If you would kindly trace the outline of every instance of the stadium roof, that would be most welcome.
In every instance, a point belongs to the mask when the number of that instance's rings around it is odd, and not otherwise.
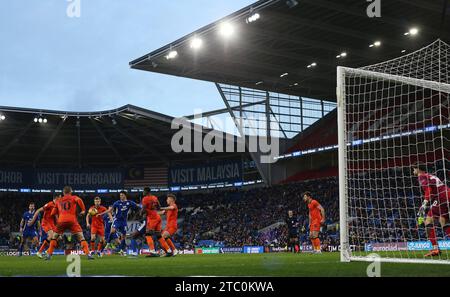
[[[171,129],[173,117],[131,105],[127,105],[116,109],[96,112],[75,112],[7,107],[0,107],[0,114],[6,116],[5,120],[0,120],[0,166],[47,167],[89,168],[108,167],[146,166],[159,166],[176,165],[222,158],[241,158],[243,153],[174,153],[171,147],[171,138],[178,130]],[[202,128],[203,134],[212,130],[195,124],[194,129]]]
[[[240,10],[216,22],[202,28],[131,62],[130,66],[136,69],[246,87],[326,100],[335,101],[336,66],[359,67],[391,59],[420,48],[438,38],[448,41],[450,29],[450,6],[447,0],[440,1],[420,0],[397,0],[381,1],[381,17],[369,18],[366,11],[370,2],[359,0],[262,0]],[[227,39],[218,34],[225,22],[234,26],[235,32]],[[201,48],[197,49],[190,48],[193,38],[200,38],[203,43]],[[247,24],[245,19],[256,13],[260,15],[260,19]],[[166,59],[167,55],[172,50],[179,54],[174,58]],[[347,53],[345,57],[337,57],[343,53]],[[409,31],[415,27],[419,32]],[[379,46],[373,45],[377,41],[381,42]],[[316,66],[307,67],[315,62]]]

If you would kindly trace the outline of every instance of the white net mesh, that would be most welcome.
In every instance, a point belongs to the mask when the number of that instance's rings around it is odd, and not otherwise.
[[[450,134],[450,95],[450,46],[440,39],[425,48],[396,59],[359,69],[341,68],[339,100],[344,100],[341,128],[345,129],[343,143],[347,143],[344,161],[340,166],[345,166],[345,176],[340,186],[345,186],[345,215],[348,226],[347,233],[348,247],[352,246],[351,256],[354,260],[374,252],[385,258],[393,260],[423,261],[425,259],[450,261],[450,238],[445,235],[450,233],[448,203],[450,192],[445,186],[449,186]],[[418,177],[413,174],[412,164],[417,162],[425,163],[428,173],[440,179],[444,187],[429,186],[434,191],[430,198],[431,204],[435,204],[433,216],[426,212],[430,217],[427,226],[419,223],[418,211],[423,201],[425,188],[419,184]],[[430,240],[430,229],[434,229],[441,253],[433,257],[425,257],[433,248]]]

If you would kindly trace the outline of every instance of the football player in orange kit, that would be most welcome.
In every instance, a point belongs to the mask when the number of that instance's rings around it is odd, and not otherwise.
[[[161,207],[160,209],[166,216],[166,226],[163,232],[162,231],[162,236],[166,241],[172,251],[174,257],[178,252],[176,248],[171,239],[171,236],[175,234],[177,230],[177,224],[178,208],[176,204],[176,195],[169,193],[166,201],[168,205],[167,207]]]
[[[325,210],[317,201],[313,199],[310,192],[305,192],[303,195],[303,201],[307,204],[309,211],[309,216],[310,234],[309,236],[313,246],[314,253],[321,253],[321,245],[319,237],[320,227],[324,224],[325,220]]]
[[[47,247],[50,243],[50,241],[53,237],[56,227],[55,222],[56,222],[55,218],[52,214],[53,209],[56,207],[56,201],[62,196],[58,194],[55,194],[52,201],[47,203],[36,211],[32,219],[32,220],[27,224],[31,226],[38,217],[40,212],[44,212],[43,217],[41,225],[42,232],[41,239],[42,243],[40,248],[36,255],[40,258],[43,258],[42,254]]]
[[[95,245],[97,237],[99,238],[99,242],[97,246],[97,255],[101,258],[101,253],[103,246],[106,242],[105,241],[105,229],[103,217],[101,214],[107,210],[107,208],[101,205],[101,201],[100,197],[94,197],[94,206],[90,207],[88,212],[86,216],[86,227],[91,229],[91,239],[90,244],[91,254],[95,254]],[[96,210],[96,214],[91,217],[90,211],[94,209]],[[113,220],[111,213],[107,213],[107,214],[112,222],[112,218]],[[90,224],[89,220],[90,216],[92,219],[92,224]]]
[[[59,198],[56,202],[56,207],[52,211],[51,215],[58,215],[58,218],[55,232],[50,242],[50,246],[47,252],[46,260],[50,260],[54,250],[57,245],[57,241],[58,236],[62,235],[67,229],[74,235],[75,235],[81,244],[83,251],[90,261],[94,259],[92,255],[90,255],[88,245],[84,237],[82,229],[78,222],[77,217],[77,206],[79,206],[82,211],[78,214],[82,217],[85,213],[85,206],[82,200],[78,196],[72,195],[72,189],[69,185],[63,188],[63,197]]]
[[[146,237],[147,243],[149,247],[150,253],[147,257],[157,257],[158,255],[155,250],[153,236],[156,236],[161,246],[165,251],[167,256],[173,256],[172,252],[165,239],[161,236],[162,222],[161,218],[158,212],[160,209],[160,204],[157,197],[150,194],[150,188],[146,187],[143,191],[142,208],[144,212],[145,210],[147,223],[146,228]]]

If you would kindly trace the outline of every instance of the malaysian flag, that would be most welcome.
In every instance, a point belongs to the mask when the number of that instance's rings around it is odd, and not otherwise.
[[[131,168],[127,171],[124,182],[124,188],[142,188],[146,186],[152,187],[157,186],[162,186],[166,187],[168,184],[168,167],[160,167],[158,168]]]

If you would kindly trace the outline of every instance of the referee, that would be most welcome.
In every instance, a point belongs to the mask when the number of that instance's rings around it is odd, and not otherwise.
[[[299,222],[297,217],[295,217],[292,210],[288,210],[288,215],[286,219],[286,223],[288,228],[288,251],[291,252],[295,253],[299,251],[298,241],[299,237],[299,229],[298,231],[299,226]]]

